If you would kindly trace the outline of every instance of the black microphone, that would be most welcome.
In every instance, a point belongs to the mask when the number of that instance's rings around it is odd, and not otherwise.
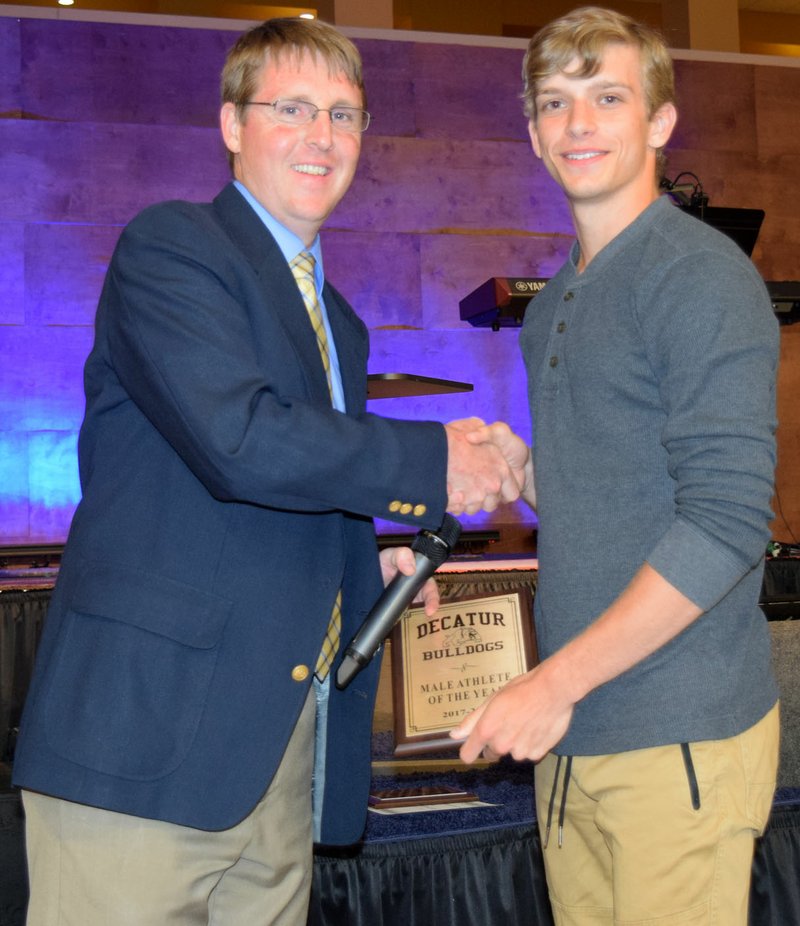
[[[394,626],[425,583],[448,557],[456,543],[461,531],[461,524],[449,514],[445,514],[443,522],[437,532],[421,530],[414,539],[410,548],[415,552],[416,570],[412,575],[406,575],[398,572],[388,585],[368,615],[358,632],[345,649],[345,656],[336,673],[336,687],[343,690],[361,669],[369,663]]]

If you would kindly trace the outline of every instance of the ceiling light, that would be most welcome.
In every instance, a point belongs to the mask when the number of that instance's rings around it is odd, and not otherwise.
[[[299,18],[310,20],[316,19],[315,18],[315,14],[311,12],[306,12],[299,14]]]
[[[69,6],[74,5],[74,0],[57,0],[58,4],[64,6]]]

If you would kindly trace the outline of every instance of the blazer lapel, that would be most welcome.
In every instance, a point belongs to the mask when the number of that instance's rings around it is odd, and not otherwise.
[[[329,399],[329,390],[315,335],[303,299],[293,275],[277,243],[258,216],[233,185],[229,183],[214,200],[214,207],[229,236],[251,265],[261,282],[266,311],[273,313],[279,319],[295,349],[298,363],[304,372],[310,396],[320,400]]]

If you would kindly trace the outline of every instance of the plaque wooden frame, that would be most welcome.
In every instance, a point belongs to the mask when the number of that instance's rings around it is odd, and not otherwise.
[[[531,589],[521,587],[487,595],[460,597],[443,602],[432,619],[425,614],[423,607],[410,608],[392,631],[391,657],[395,752],[398,757],[455,749],[461,744],[450,738],[449,732],[464,717],[513,677],[531,669],[538,661],[532,611]]]

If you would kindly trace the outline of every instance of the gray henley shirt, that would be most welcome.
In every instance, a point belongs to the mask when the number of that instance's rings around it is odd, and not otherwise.
[[[645,561],[706,613],[652,656],[593,692],[577,706],[571,727],[555,751],[564,754],[605,754],[669,743],[730,737],[753,725],[776,702],[777,690],[770,666],[770,636],[758,603],[767,540],[775,460],[775,388],[779,341],[777,324],[763,281],[742,251],[727,237],[682,212],[662,196],[577,273],[578,243],[565,265],[528,307],[520,339],[528,375],[539,530],[539,574],[535,606],[538,646],[543,659],[579,633],[617,597]]]

